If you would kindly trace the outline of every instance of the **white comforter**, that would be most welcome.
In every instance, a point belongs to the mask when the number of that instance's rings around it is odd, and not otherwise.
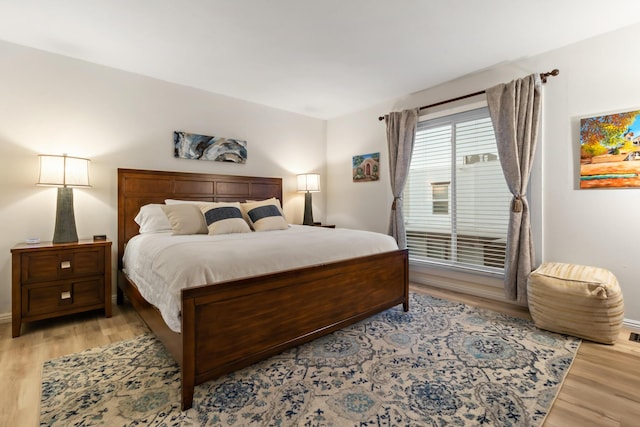
[[[144,298],[159,309],[167,325],[174,331],[179,332],[181,328],[180,313],[180,290],[186,287],[210,284],[235,279],[265,274],[340,260],[397,250],[397,244],[392,237],[377,233],[356,230],[301,226],[292,225],[289,229],[264,232],[238,233],[212,236],[206,235],[184,235],[174,236],[169,233],[138,234],[127,243],[123,260],[125,272],[136,285]]]

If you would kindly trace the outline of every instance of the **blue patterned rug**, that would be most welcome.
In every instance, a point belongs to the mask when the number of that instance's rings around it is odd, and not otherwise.
[[[535,329],[532,322],[423,295],[411,294],[411,311],[406,313],[398,306],[357,324],[216,380],[196,387],[193,409],[181,413],[179,402],[179,370],[170,356],[152,335],[144,335],[131,340],[44,362],[40,426],[144,426],[335,426],[540,426],[551,406],[568,371],[580,343],[579,339]]]

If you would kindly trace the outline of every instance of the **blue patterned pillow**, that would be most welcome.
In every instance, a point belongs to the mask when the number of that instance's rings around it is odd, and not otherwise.
[[[278,199],[272,198],[263,201],[253,202],[247,202],[242,204],[242,208],[246,219],[255,231],[283,230],[288,228],[288,224],[282,213]]]
[[[212,203],[202,204],[200,208],[204,217],[205,222],[207,226],[209,235],[236,233],[245,233],[251,231],[249,226],[244,219],[242,213],[240,203]]]

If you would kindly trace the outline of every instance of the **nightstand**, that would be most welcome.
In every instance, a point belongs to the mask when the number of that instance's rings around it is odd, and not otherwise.
[[[82,240],[78,242],[58,244],[47,242],[36,244],[18,244],[11,249],[12,257],[12,336],[17,338],[20,334],[22,323],[103,308],[106,317],[111,317],[112,312],[111,301],[111,241]]]

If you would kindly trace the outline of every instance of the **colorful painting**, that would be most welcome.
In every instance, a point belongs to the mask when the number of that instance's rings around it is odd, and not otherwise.
[[[640,110],[582,119],[580,123],[580,188],[640,188]]]
[[[379,179],[379,164],[380,152],[353,156],[352,164],[353,180],[355,182],[370,181],[375,181]]]
[[[184,132],[174,131],[174,155],[176,158],[204,160],[238,163],[245,164],[247,157],[247,145],[246,141],[219,137],[195,134]]]

